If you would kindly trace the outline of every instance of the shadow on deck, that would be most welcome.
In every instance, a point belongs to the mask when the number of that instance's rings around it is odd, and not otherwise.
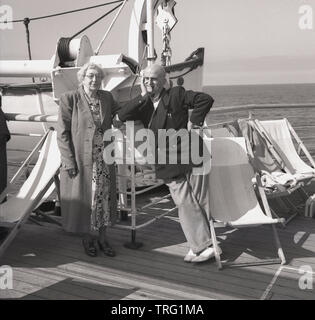
[[[299,273],[299,267],[315,269],[315,219],[300,217],[293,220],[285,229],[279,228],[279,233],[288,264],[284,266],[276,265],[235,268],[228,268],[218,271],[214,260],[198,264],[184,263],[183,258],[188,248],[176,215],[164,218],[137,232],[137,240],[143,242],[144,246],[136,251],[125,248],[123,244],[130,240],[130,232],[125,230],[109,229],[109,237],[118,255],[113,258],[102,256],[91,258],[84,254],[80,237],[68,234],[56,227],[46,226],[25,225],[0,261],[0,265],[10,265],[13,269],[13,289],[0,290],[0,298],[5,299],[137,299],[190,299],[315,299],[313,272],[309,273],[313,289],[299,289],[299,280],[304,273]],[[277,257],[273,245],[270,227],[258,227],[253,229],[238,230],[219,229],[218,234],[223,252],[223,259],[240,262]]]

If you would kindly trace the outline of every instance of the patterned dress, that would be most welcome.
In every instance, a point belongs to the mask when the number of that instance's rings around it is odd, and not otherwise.
[[[101,115],[100,100],[88,100],[89,105],[96,128],[93,139],[92,158],[93,163],[92,174],[92,191],[91,214],[91,231],[98,231],[100,227],[105,227],[110,225],[110,180],[109,169],[103,159],[104,144],[103,139],[103,132],[101,128]]]

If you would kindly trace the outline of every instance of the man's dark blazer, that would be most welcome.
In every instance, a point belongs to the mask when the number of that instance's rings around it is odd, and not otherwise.
[[[187,129],[187,125],[189,117],[189,109],[193,109],[189,120],[196,126],[202,126],[206,116],[213,104],[214,100],[210,95],[201,92],[187,91],[182,87],[176,87],[162,91],[161,98],[153,118],[154,107],[149,95],[142,96],[140,95],[126,103],[120,110],[118,115],[121,121],[134,120],[141,120],[144,126],[151,129],[157,138],[158,129],[168,129],[172,128],[176,130],[183,129]],[[164,179],[170,179],[175,178],[191,170],[192,165],[166,164],[156,164],[156,172],[157,178]]]

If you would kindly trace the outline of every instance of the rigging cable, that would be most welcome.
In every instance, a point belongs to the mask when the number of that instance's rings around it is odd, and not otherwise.
[[[123,0],[117,0],[115,1],[109,2],[98,5],[83,8],[67,11],[66,11],[54,14],[43,16],[31,18],[27,18],[30,20],[28,21],[44,19],[58,16],[68,14],[77,12],[91,9],[95,8],[112,4],[116,3],[123,2]],[[17,19],[19,20],[6,21],[0,22],[1,23],[13,23],[24,22],[24,19]]]
[[[97,19],[91,23],[87,26],[82,29],[79,32],[75,33],[72,37],[71,35],[70,39],[76,38],[75,37],[92,26],[105,17],[111,13],[122,5],[122,3],[121,3],[115,7]],[[121,2],[123,1],[118,1]]]
[[[94,53],[96,55],[98,55],[101,47],[103,44],[106,38],[110,31],[117,19],[120,13],[128,0],[123,0],[123,2],[121,6],[113,20],[104,36],[101,41]]]

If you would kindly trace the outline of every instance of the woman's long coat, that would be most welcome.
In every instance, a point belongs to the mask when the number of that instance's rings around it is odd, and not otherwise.
[[[90,232],[91,216],[91,208],[92,196],[91,192],[92,182],[92,147],[94,134],[96,129],[90,109],[85,97],[83,87],[81,87],[77,90],[68,92],[61,96],[60,101],[58,120],[58,145],[60,150],[62,163],[61,172],[60,190],[61,196],[61,209],[63,220],[63,226],[66,231],[78,233],[86,233]],[[103,130],[111,129],[112,119],[118,108],[110,92],[99,90],[98,92],[101,103],[102,122],[101,126]],[[113,164],[108,167],[110,171],[111,209],[111,222],[114,223],[116,219],[117,209],[116,186],[115,169]],[[77,168],[79,172],[75,178],[71,179],[66,170],[71,168]]]

